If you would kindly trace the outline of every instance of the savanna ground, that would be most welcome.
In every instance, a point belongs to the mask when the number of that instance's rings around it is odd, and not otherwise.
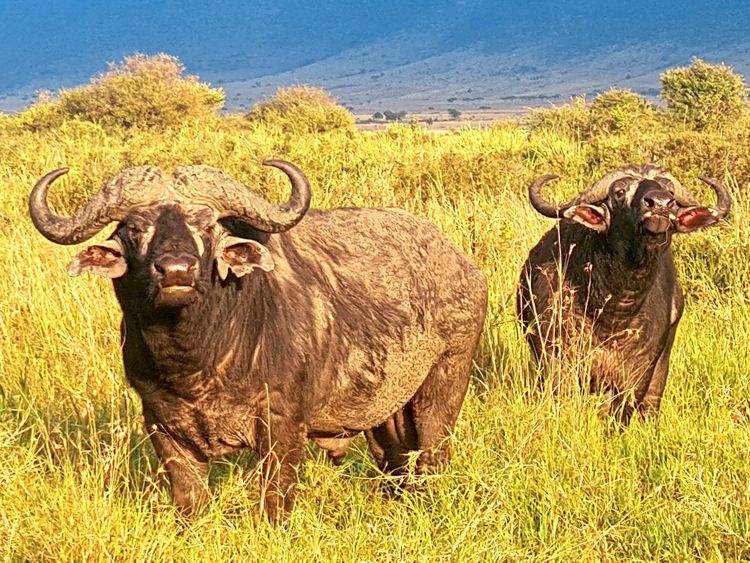
[[[744,90],[726,68],[693,66],[662,79],[666,108],[654,108],[633,93],[618,91],[488,126],[434,135],[415,125],[396,125],[374,134],[355,131],[351,116],[320,92],[307,89],[284,91],[246,116],[217,116],[222,93],[184,77],[175,60],[135,58],[83,89],[64,92],[14,116],[0,116],[0,421],[0,552],[5,560],[350,560],[354,561],[555,559],[572,560],[632,560],[738,559],[750,557],[750,282],[750,127]],[[260,517],[254,458],[246,454],[212,464],[213,501],[206,513],[186,522],[176,514],[144,431],[138,398],[125,384],[119,349],[119,313],[109,282],[91,275],[70,279],[64,269],[75,250],[50,244],[35,231],[27,215],[27,197],[34,182],[47,171],[65,164],[72,172],[53,187],[53,202],[60,211],[71,211],[121,168],[149,163],[168,168],[195,162],[217,166],[277,200],[287,192],[284,176],[259,166],[264,158],[285,158],[300,165],[312,180],[315,207],[396,205],[431,220],[483,267],[490,284],[490,308],[471,386],[455,432],[452,464],[400,498],[389,498],[361,437],[336,468],[312,445],[303,468],[296,506],[286,526],[274,529]],[[564,177],[552,190],[554,197],[568,197],[617,165],[652,161],[664,165],[709,203],[714,196],[696,180],[698,174],[718,177],[731,189],[735,203],[726,225],[675,240],[676,259],[688,302],[672,356],[670,379],[658,422],[635,422],[624,430],[600,413],[602,398],[581,395],[554,399],[539,380],[515,319],[514,295],[520,269],[529,249],[552,223],[536,214],[527,202],[526,187],[539,174],[553,172]]]

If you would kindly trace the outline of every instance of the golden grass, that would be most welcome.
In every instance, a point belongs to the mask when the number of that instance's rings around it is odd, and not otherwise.
[[[513,122],[437,135],[404,124],[371,135],[349,131],[288,135],[272,124],[214,117],[189,121],[170,131],[108,129],[75,119],[44,131],[30,132],[15,118],[0,118],[0,339],[0,554],[8,560],[209,560],[213,559],[394,561],[539,559],[614,560],[736,559],[750,556],[750,267],[747,145],[733,143],[748,136],[748,130],[717,134],[662,129],[642,138],[636,128],[585,139],[548,126],[527,129]],[[427,478],[421,490],[393,500],[382,494],[383,477],[377,475],[363,441],[358,440],[341,467],[331,467],[313,446],[305,463],[296,507],[287,525],[275,530],[259,519],[254,460],[247,454],[213,464],[214,499],[207,513],[187,523],[176,515],[141,427],[140,402],[124,382],[118,342],[119,315],[109,282],[93,277],[68,278],[64,267],[75,249],[55,246],[36,233],[26,213],[26,199],[35,180],[51,168],[68,165],[72,173],[54,185],[54,203],[63,211],[79,204],[111,175],[128,166],[149,163],[168,168],[187,163],[213,164],[278,199],[287,191],[285,179],[259,165],[269,157],[289,159],[304,168],[313,183],[315,207],[395,205],[430,219],[483,267],[490,281],[490,308],[472,385],[456,430],[453,461],[443,474]],[[599,413],[602,398],[576,395],[556,401],[539,385],[514,316],[515,288],[527,251],[552,223],[533,212],[525,199],[528,183],[538,173],[555,172],[564,177],[553,190],[566,197],[614,165],[654,160],[665,165],[703,196],[711,197],[694,179],[700,172],[720,177],[731,187],[737,203],[727,225],[676,241],[676,254],[688,304],[673,353],[671,375],[658,425],[637,422],[623,431]]]

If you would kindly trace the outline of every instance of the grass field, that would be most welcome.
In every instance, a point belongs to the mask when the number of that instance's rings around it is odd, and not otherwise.
[[[6,560],[208,560],[485,561],[525,559],[600,560],[730,560],[750,557],[750,226],[750,126],[742,119],[723,129],[698,130],[664,121],[633,121],[613,131],[579,125],[592,114],[575,104],[523,122],[509,121],[437,135],[403,124],[368,134],[345,127],[325,132],[288,131],[269,122],[230,117],[195,117],[167,129],[110,127],[74,118],[40,128],[26,115],[0,117],[0,456],[0,557]],[[285,527],[272,528],[260,518],[254,458],[246,454],[212,464],[213,501],[206,513],[186,522],[175,513],[143,427],[138,398],[125,384],[119,349],[119,314],[110,282],[89,275],[70,279],[64,269],[75,250],[46,242],[32,227],[25,204],[32,185],[46,171],[66,164],[72,172],[53,186],[53,202],[60,211],[70,211],[122,168],[147,163],[170,169],[178,164],[201,163],[217,166],[278,200],[288,190],[283,175],[261,168],[260,161],[270,157],[289,159],[305,169],[314,187],[314,207],[395,205],[430,219],[482,266],[490,283],[490,308],[471,386],[455,432],[452,464],[399,499],[389,498],[361,437],[338,468],[330,465],[319,450],[310,445],[295,509]],[[624,430],[600,414],[600,397],[580,396],[556,400],[539,384],[515,319],[514,292],[526,252],[553,223],[535,214],[526,200],[526,188],[537,174],[553,172],[564,176],[555,188],[558,197],[569,196],[616,165],[652,161],[665,165],[704,200],[713,203],[713,195],[696,180],[699,173],[719,177],[731,190],[736,204],[726,225],[675,240],[675,251],[687,301],[672,357],[670,378],[658,423],[634,423]]]

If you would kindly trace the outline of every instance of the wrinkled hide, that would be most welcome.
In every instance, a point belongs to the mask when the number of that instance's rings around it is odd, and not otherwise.
[[[351,437],[363,430],[381,469],[397,473],[404,471],[410,452],[421,450],[416,469],[425,472],[448,457],[444,442],[453,428],[468,385],[469,371],[486,313],[486,284],[482,272],[429,223],[394,209],[339,209],[307,212],[305,201],[297,201],[302,219],[273,213],[292,225],[277,233],[264,232],[235,217],[221,217],[218,205],[178,197],[131,207],[108,242],[81,251],[70,267],[75,274],[88,270],[113,277],[115,293],[122,309],[123,358],[127,377],[142,399],[145,419],[155,447],[167,470],[177,506],[188,513],[207,502],[207,461],[245,447],[257,451],[264,463],[262,484],[266,509],[271,518],[278,518],[291,506],[298,467],[308,438],[315,439],[339,461]],[[56,227],[55,236],[62,240],[66,234]]]

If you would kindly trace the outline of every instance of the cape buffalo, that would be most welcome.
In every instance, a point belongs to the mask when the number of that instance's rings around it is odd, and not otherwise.
[[[658,413],[668,374],[670,353],[684,304],[670,246],[672,234],[691,232],[715,224],[725,217],[730,207],[730,198],[724,187],[715,180],[701,178],[716,191],[718,200],[715,208],[701,207],[677,180],[665,170],[654,165],[629,165],[608,174],[575,199],[561,204],[552,204],[543,199],[540,192],[544,184],[557,176],[541,176],[528,190],[532,206],[545,217],[562,219],[557,226],[548,231],[531,251],[522,271],[517,303],[519,315],[535,358],[552,372],[555,392],[571,383],[570,373],[575,371],[590,378],[582,384],[592,390],[606,390],[616,397],[610,408],[627,424],[636,408],[641,414]]]
[[[470,367],[485,317],[487,292],[484,274],[431,224],[396,209],[356,209],[308,210],[311,196],[308,180],[296,166],[276,159],[263,163],[282,170],[291,181],[292,193],[288,202],[277,206],[254,194],[220,170],[205,166],[182,166],[169,175],[152,166],[129,169],[116,176],[70,218],[52,214],[46,201],[50,184],[68,169],[51,171],[38,182],[30,195],[30,214],[37,229],[52,242],[69,245],[86,241],[112,222],[118,223],[110,238],[80,251],[67,268],[72,276],[87,270],[112,279],[123,314],[121,329],[125,374],[142,399],[144,418],[158,456],[167,470],[176,507],[188,513],[207,502],[207,461],[241,448],[253,448],[263,460],[261,483],[266,514],[274,521],[290,509],[306,438],[313,438],[339,458],[351,437],[362,430],[381,470],[402,474],[412,451],[420,451],[415,468],[423,472],[448,459],[447,439],[454,426],[468,386]]]

